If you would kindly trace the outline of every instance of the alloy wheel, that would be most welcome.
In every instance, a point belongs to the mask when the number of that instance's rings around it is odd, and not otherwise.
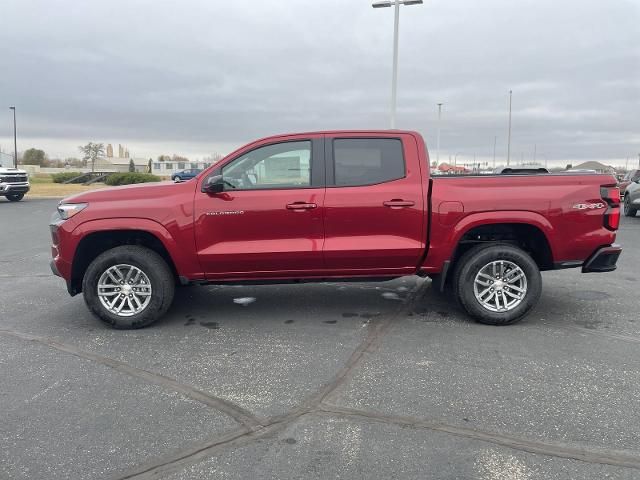
[[[474,294],[477,301],[485,308],[493,312],[506,312],[514,309],[522,302],[526,295],[527,291],[527,280],[524,271],[516,264],[512,262],[504,260],[497,260],[489,263],[480,269],[476,275],[474,281]]]
[[[110,312],[121,317],[130,317],[138,314],[147,308],[151,300],[152,288],[149,278],[141,269],[135,266],[126,264],[118,264],[107,269],[100,277],[98,281],[97,290],[98,296],[103,307]]]

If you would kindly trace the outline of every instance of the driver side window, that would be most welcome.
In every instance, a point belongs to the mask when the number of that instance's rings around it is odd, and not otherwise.
[[[222,175],[227,189],[238,189],[242,190],[251,189],[301,188],[311,186],[311,141],[295,141],[264,146],[251,151],[234,160],[222,168]]]

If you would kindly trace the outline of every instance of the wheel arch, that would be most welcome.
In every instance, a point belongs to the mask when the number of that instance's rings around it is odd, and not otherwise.
[[[517,232],[517,238],[528,238],[528,234],[537,240],[540,250],[525,247],[525,251],[529,250],[530,254],[536,252],[532,256],[541,270],[553,269],[554,247],[553,242],[554,228],[547,218],[540,214],[528,211],[495,211],[477,213],[469,215],[460,220],[449,232],[449,234],[439,239],[435,249],[436,253],[432,259],[437,288],[442,291],[449,282],[456,262],[465,252],[480,242],[495,243],[504,240],[504,233],[491,239],[482,238],[482,234],[493,231],[501,231],[505,229]],[[481,234],[481,238],[470,242],[477,233]],[[511,240],[513,244],[513,238],[506,238]]]
[[[115,228],[104,225],[99,228],[91,228],[85,224],[76,229],[81,236],[73,257],[69,287],[70,293],[77,294],[82,291],[82,279],[90,263],[100,254],[112,248],[122,245],[136,245],[148,248],[160,255],[170,268],[175,278],[179,280],[179,267],[170,252],[175,243],[169,235],[169,245],[167,245],[167,238],[155,231],[143,227],[138,229]]]
[[[470,227],[461,234],[452,255],[451,260],[453,264],[470,249],[479,244],[509,243],[522,249],[532,257],[541,271],[554,269],[553,254],[550,242],[542,229],[538,226],[528,223],[519,223],[508,222],[504,223],[487,223]]]

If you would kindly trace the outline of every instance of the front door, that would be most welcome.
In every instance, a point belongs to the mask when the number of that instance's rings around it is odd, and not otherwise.
[[[285,277],[311,275],[324,267],[322,253],[324,237],[323,217],[324,195],[323,143],[321,138],[295,139],[253,147],[218,168],[212,174],[222,174],[226,190],[218,194],[207,194],[197,190],[195,204],[196,244],[201,264],[208,279]]]
[[[426,224],[421,173],[414,138],[406,135],[404,144],[400,138],[368,138],[349,135],[327,139],[327,191],[325,199],[325,241],[324,254],[326,268],[339,275],[400,275],[414,273],[425,248]]]

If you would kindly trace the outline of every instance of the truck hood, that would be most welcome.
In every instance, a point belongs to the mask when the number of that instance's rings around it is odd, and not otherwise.
[[[191,182],[175,183],[167,181],[163,182],[148,183],[102,188],[78,194],[64,198],[60,203],[94,203],[99,202],[147,200],[158,198],[163,198],[175,194],[178,190],[183,191],[195,188],[196,182]]]
[[[0,174],[27,174],[27,172],[23,170],[19,169],[12,168],[6,167],[1,167],[0,165]]]

